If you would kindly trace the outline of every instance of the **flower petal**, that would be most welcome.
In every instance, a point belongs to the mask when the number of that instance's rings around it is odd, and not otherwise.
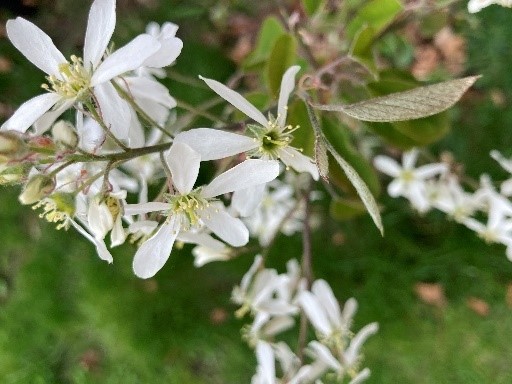
[[[256,355],[258,363],[258,375],[261,380],[261,383],[272,384],[276,382],[275,371],[275,362],[274,353],[272,349],[271,345],[264,341],[259,340],[257,344],[256,349]]]
[[[150,78],[135,76],[131,76],[123,78],[123,81],[119,81],[119,85],[125,89],[135,98],[136,102],[140,99],[147,99],[170,108],[176,107],[176,100],[170,96],[168,88],[157,81]]]
[[[160,44],[156,39],[151,36],[146,34],[143,34],[136,37],[130,42],[116,51],[102,62],[95,71],[91,79],[91,87],[108,81],[117,76],[140,67],[146,58],[154,53],[160,48]]]
[[[414,175],[421,179],[426,179],[432,177],[436,175],[446,173],[449,169],[450,168],[446,165],[448,164],[440,163],[435,163],[431,164],[427,164],[420,167],[414,170]]]
[[[251,138],[242,135],[209,128],[198,128],[179,133],[175,138],[173,142],[182,142],[188,145],[196,151],[200,153],[202,161],[214,160],[228,157],[251,150],[257,147],[258,143]]]
[[[399,176],[402,170],[399,164],[393,159],[389,157],[385,156],[376,156],[373,161],[375,168],[381,172],[387,175],[395,178]]]
[[[72,107],[75,101],[74,99],[70,100],[67,100],[60,104],[56,108],[49,111],[45,113],[39,118],[33,124],[36,135],[40,135],[45,132],[51,127],[58,117],[59,117],[67,110]]]
[[[299,304],[306,314],[306,315],[311,323],[318,332],[325,336],[329,336],[332,332],[331,325],[327,317],[323,308],[319,302],[315,295],[307,291],[304,291],[299,294],[298,301]]]
[[[173,179],[173,183],[177,190],[183,195],[188,194],[192,189],[197,179],[201,160],[200,154],[187,145],[182,143],[173,143],[166,157],[166,161],[170,169]]]
[[[15,112],[0,128],[0,130],[13,130],[21,132],[25,132],[31,125],[54,105],[62,98],[58,95],[53,93],[45,93],[29,100],[22,104]]]
[[[288,146],[287,148],[279,151],[279,155],[284,164],[292,168],[298,172],[309,172],[314,180],[319,180],[319,174],[317,166],[314,163],[310,157],[304,155],[295,149]]]
[[[249,233],[246,227],[241,220],[233,217],[228,213],[225,210],[221,204],[213,204],[208,208],[199,212],[201,219],[210,230],[221,239],[226,242],[235,247],[239,247],[247,244],[249,237]]]
[[[159,40],[161,47],[157,52],[145,60],[143,64],[145,66],[156,68],[160,68],[168,66],[172,64],[180,54],[183,47],[183,43],[181,39],[174,37],[170,37],[172,38],[160,39]]]
[[[168,203],[156,202],[145,202],[147,203],[133,204],[128,204],[124,206],[124,214],[128,216],[147,213],[151,212],[162,211],[166,211],[170,208]]]
[[[6,26],[7,33],[10,40],[15,47],[30,61],[41,70],[50,75],[56,75],[60,78],[59,65],[68,62],[59,50],[58,50],[49,36],[36,26],[30,22],[20,17],[7,21]]]
[[[261,202],[265,193],[266,184],[262,184],[251,187],[244,189],[236,190],[233,194],[231,202],[232,207],[243,217],[250,216],[256,209]]]
[[[276,178],[279,174],[279,163],[274,160],[267,160],[249,159],[223,173],[217,177],[208,185],[202,189],[201,195],[206,198],[217,196],[237,190],[242,189],[250,188],[254,186],[266,183]]]
[[[237,92],[227,87],[221,83],[215,80],[209,79],[199,76],[212,90],[246,115],[265,127],[268,125],[268,121],[262,113],[241,95]]]
[[[94,93],[98,102],[103,119],[105,123],[115,137],[121,140],[127,140],[129,137],[129,132],[132,113],[131,115],[130,107],[126,101],[119,96],[113,85],[107,82],[94,86]]]
[[[218,252],[223,250],[227,247],[224,243],[214,238],[209,234],[204,232],[182,231],[179,235],[177,239],[182,242],[199,245],[212,251]]]
[[[402,160],[403,168],[406,169],[413,169],[417,159],[419,152],[417,148],[413,148],[407,152],[404,152],[402,156]]]
[[[152,277],[164,266],[169,257],[175,240],[180,228],[179,222],[175,217],[171,217],[169,223],[162,225],[154,235],[143,243],[134,256],[133,265],[133,270],[136,276],[145,279]]]
[[[86,35],[85,36],[83,62],[86,68],[93,70],[100,61],[106,49],[114,31],[116,22],[116,16],[115,9],[116,5],[115,0],[95,0],[90,9],[88,20]]]
[[[292,66],[285,72],[282,78],[281,85],[278,102],[277,113],[277,122],[279,127],[284,127],[286,121],[287,113],[287,106],[290,95],[293,90],[295,86],[295,77],[299,70],[300,70],[300,66]]]
[[[96,239],[103,239],[107,233],[107,232],[111,230],[114,224],[114,220],[110,211],[105,203],[100,203],[99,198],[94,198],[90,201],[88,209],[87,218],[90,230]]]
[[[312,290],[313,294],[317,297],[320,303],[324,309],[331,323],[335,325],[337,329],[341,327],[341,313],[340,308],[338,302],[333,293],[331,288],[325,280],[319,279],[321,280],[317,280],[313,283]]]

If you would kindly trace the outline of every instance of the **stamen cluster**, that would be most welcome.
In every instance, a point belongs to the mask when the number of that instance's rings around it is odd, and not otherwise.
[[[49,84],[43,84],[42,88],[48,91],[57,93],[64,98],[75,99],[73,98],[83,99],[88,92],[90,87],[91,73],[84,67],[82,58],[72,55],[71,58],[71,63],[67,62],[59,65],[60,78],[54,75],[46,76]]]

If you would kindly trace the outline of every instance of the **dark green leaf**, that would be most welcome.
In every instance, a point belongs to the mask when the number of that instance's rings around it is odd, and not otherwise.
[[[268,85],[274,97],[278,97],[280,89],[282,77],[286,70],[295,63],[296,55],[296,42],[294,37],[289,34],[285,34],[278,38],[273,47],[268,60],[267,67],[267,77]]]

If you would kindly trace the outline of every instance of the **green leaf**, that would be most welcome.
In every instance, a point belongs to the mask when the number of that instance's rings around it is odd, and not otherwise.
[[[338,198],[331,201],[329,209],[331,217],[337,220],[343,221],[352,219],[356,217],[360,216],[366,212],[366,209],[363,203],[359,200],[355,200]]]
[[[311,16],[317,12],[320,7],[324,4],[324,0],[302,0],[302,2],[304,9],[308,16]]]
[[[305,104],[302,99],[297,99],[288,105],[288,114],[287,123],[294,127],[299,126],[299,127],[293,134],[294,138],[292,144],[292,146],[301,150],[306,155],[312,157],[314,156],[315,146],[315,137],[314,130],[311,124]]]
[[[416,146],[421,146],[429,144],[443,137],[450,130],[450,123],[447,111],[442,113],[420,119],[410,121],[394,122],[390,123],[372,122],[367,123],[368,127],[377,134],[393,145],[405,150],[409,149]],[[373,96],[380,96],[389,94],[395,92],[408,91],[422,84],[409,73],[404,71],[390,70],[380,72],[379,81],[370,83],[366,86]]]
[[[269,88],[274,97],[278,97],[280,89],[282,77],[285,72],[291,65],[295,63],[296,55],[296,42],[294,37],[289,34],[285,34],[278,38],[273,47],[267,63],[267,79]]]
[[[351,135],[347,127],[346,127],[341,123],[325,117],[322,121],[322,130],[325,136],[335,149],[357,172],[375,197],[380,194],[380,183],[377,175],[373,167],[357,150],[352,143]],[[343,179],[339,185],[343,185],[344,180]]]
[[[401,121],[417,119],[433,115],[441,112],[453,106],[479,77],[478,75],[465,78],[447,81],[431,85],[421,87],[411,90],[392,94],[363,101],[358,103],[346,105],[315,105],[314,107],[323,110],[342,112],[356,119],[365,121],[378,122],[384,122]]]
[[[279,38],[286,33],[285,29],[277,18],[273,16],[269,16],[263,22],[253,51],[244,61],[242,65],[245,68],[249,68],[266,62],[270,54],[270,50]]]
[[[384,230],[378,206],[372,194],[364,182],[350,164],[337,153],[335,149],[325,137],[322,131],[314,110],[310,104],[305,99],[305,103],[311,123],[318,141],[321,140],[328,152],[330,152],[333,157],[343,170],[350,181],[356,190],[359,196],[373,220],[376,226],[382,235],[384,234]]]
[[[402,11],[402,4],[397,0],[371,0],[363,7],[359,11],[353,20],[349,23],[346,31],[348,39],[351,40],[355,37],[356,33],[361,30],[362,27],[366,25],[374,29],[376,35],[380,35],[388,25],[390,25],[398,14]]]
[[[402,133],[396,129],[392,123],[367,123],[367,126],[375,133],[380,136],[392,145],[404,150],[407,150],[417,146],[420,146],[421,144],[407,136]]]
[[[373,43],[376,36],[375,30],[372,26],[365,25],[358,31],[352,43],[350,50],[350,55],[359,62],[367,68],[369,72],[376,76],[377,74],[377,67],[376,67],[371,48]]]

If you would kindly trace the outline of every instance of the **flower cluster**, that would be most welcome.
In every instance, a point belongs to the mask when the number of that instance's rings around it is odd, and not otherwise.
[[[301,67],[291,66],[283,75],[276,116],[265,116],[241,95],[214,80],[202,78],[207,86],[259,124],[247,124],[247,133],[236,134],[219,129],[193,128],[178,133],[172,130],[172,110],[178,103],[157,79],[165,77],[165,69],[179,57],[183,44],[176,34],[178,27],[171,23],[148,25],[147,31],[115,51],[108,48],[116,23],[116,0],[95,0],[91,6],[82,57],[73,55],[68,61],[43,31],[23,18],[7,21],[7,34],[14,46],[48,76],[42,87],[46,92],[24,103],[0,128],[0,174],[3,183],[24,183],[19,201],[41,211],[40,216],[64,229],[72,227],[94,244],[100,258],[109,262],[114,261],[109,249],[130,240],[138,246],[133,263],[134,274],[142,278],[151,278],[163,267],[170,255],[175,242],[197,244],[194,253],[197,267],[213,260],[226,260],[232,256],[231,247],[243,247],[253,235],[264,246],[281,230],[289,234],[298,230],[303,215],[294,195],[297,190],[289,182],[276,180],[284,168],[307,174],[308,178],[318,179],[318,171],[314,162],[292,146],[294,127],[287,125],[287,104],[295,86],[295,78]],[[204,185],[197,184],[201,162],[232,157],[222,173]],[[153,197],[149,186],[157,179],[164,179],[160,193]],[[68,109],[75,109],[75,121],[56,120]],[[110,248],[104,241],[110,236]]]
[[[136,247],[133,262],[134,275],[144,279],[152,278],[164,267],[175,247],[192,243],[195,267],[217,260],[227,260],[244,253],[255,253],[254,248],[266,255],[279,234],[291,235],[304,230],[304,255],[311,255],[310,232],[313,226],[310,202],[320,195],[312,183],[328,173],[329,152],[344,171],[380,230],[378,207],[363,180],[332,144],[312,109],[315,100],[337,93],[344,56],[320,68],[311,65],[313,74],[301,77],[299,94],[304,106],[313,130],[301,142],[314,144],[316,162],[304,153],[294,140],[300,127],[289,122],[303,120],[301,116],[289,119],[288,104],[294,93],[301,66],[280,67],[281,82],[275,103],[268,101],[263,112],[240,93],[215,80],[200,76],[197,82],[229,104],[225,117],[235,108],[247,117],[233,132],[231,122],[199,128],[188,126],[197,112],[217,123],[219,119],[192,107],[178,124],[175,109],[179,104],[159,80],[166,77],[166,68],[178,59],[184,43],[177,37],[178,25],[149,23],[145,32],[114,51],[111,41],[116,23],[116,0],[94,0],[91,5],[82,55],[63,56],[49,36],[32,23],[19,17],[6,23],[7,38],[28,60],[47,75],[42,94],[24,102],[0,128],[0,184],[21,184],[20,202],[39,211],[39,216],[63,230],[74,229],[93,244],[100,259],[113,263],[112,248],[130,242]],[[368,368],[362,369],[361,345],[379,329],[376,323],[368,324],[355,334],[351,330],[358,303],[351,297],[341,309],[327,281],[309,281],[312,270],[302,271],[297,261],[289,260],[286,274],[264,267],[263,257],[259,255],[232,294],[239,317],[252,316],[252,323],[243,329],[244,339],[255,349],[258,365],[252,384],[341,382],[360,383],[371,374]],[[394,178],[387,188],[392,197],[404,196],[421,214],[435,207],[477,233],[487,241],[506,245],[507,255],[512,261],[512,177],[496,192],[489,178],[482,175],[480,187],[472,193],[466,191],[448,165],[443,162],[416,166],[419,151],[415,149],[404,154],[401,164],[387,156],[376,156],[374,167]],[[295,325],[299,316],[301,325],[295,353],[279,336]],[[471,0],[467,6],[472,13],[494,3],[512,7],[512,0]],[[350,107],[326,108],[363,120],[372,114],[361,113],[361,102]],[[342,37],[336,30],[325,35],[336,44],[322,56],[338,56]],[[299,31],[312,58],[323,49],[304,31]],[[492,155],[512,176],[512,162],[494,151]],[[208,177],[203,163],[214,161],[215,176]],[[328,185],[325,190],[336,198],[338,193]],[[71,120],[59,120],[67,110]],[[331,89],[323,83],[332,77]],[[315,332],[307,332],[308,323]]]
[[[244,276],[240,285],[233,290],[232,299],[240,307],[236,314],[241,317],[249,313],[254,318],[252,324],[244,328],[244,336],[249,344],[255,348],[258,364],[257,371],[252,380],[252,384],[303,383],[320,383],[322,378],[334,378],[337,383],[348,377],[352,384],[360,383],[371,374],[368,368],[360,370],[361,361],[360,348],[369,336],[377,332],[379,326],[375,323],[367,324],[355,336],[351,330],[354,315],[357,308],[357,302],[352,298],[347,301],[342,311],[327,281],[317,279],[308,290],[306,281],[302,276],[297,261],[291,259],[287,264],[287,272],[279,275],[276,270],[263,267],[263,257],[257,256],[252,266]],[[294,326],[296,317],[303,311],[315,330],[316,339],[308,341],[306,351],[307,358],[297,356],[284,341],[274,341],[278,335]],[[276,361],[280,364],[280,370],[276,369]]]
[[[497,151],[492,151],[491,156],[498,161],[503,168],[511,174],[511,178],[503,182],[499,191],[495,189],[489,176],[483,174],[480,178],[480,186],[472,192],[465,190],[458,176],[452,172],[447,164],[441,163],[426,164],[416,168],[415,163],[418,156],[418,150],[414,149],[403,154],[401,166],[393,159],[386,156],[376,156],[374,160],[375,167],[382,172],[394,178],[388,186],[388,192],[390,196],[395,197],[402,196],[409,200],[412,206],[421,213],[436,209],[446,214],[451,218],[477,233],[479,237],[490,243],[499,243],[506,246],[506,255],[512,262],[512,202],[510,198],[512,194],[512,161],[505,158]],[[487,218],[482,222],[482,217]]]

